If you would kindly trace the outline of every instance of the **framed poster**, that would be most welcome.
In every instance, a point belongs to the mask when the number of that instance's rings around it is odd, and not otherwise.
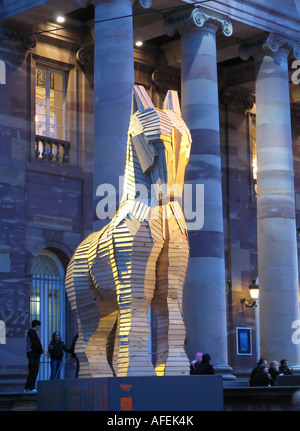
[[[252,355],[252,337],[251,328],[236,327],[237,347],[237,354],[240,355]]]

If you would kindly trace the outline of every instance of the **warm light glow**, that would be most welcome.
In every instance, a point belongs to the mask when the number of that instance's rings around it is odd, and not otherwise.
[[[141,41],[137,41],[136,43],[136,47],[137,46],[139,47],[143,45],[143,42]]]
[[[158,364],[155,368],[155,371],[157,376],[164,376],[165,372],[165,370],[166,364],[164,363],[159,365]]]
[[[250,291],[250,295],[252,299],[257,300],[259,296],[259,289],[257,288],[255,289],[251,289]]]
[[[66,19],[62,16],[58,16],[56,19],[57,22],[59,23],[63,23],[65,20]]]

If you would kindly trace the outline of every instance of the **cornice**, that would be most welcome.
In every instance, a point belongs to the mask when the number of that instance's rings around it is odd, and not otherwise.
[[[295,13],[293,14],[289,13],[287,8],[282,7],[279,2],[274,2],[271,0],[260,1],[254,0],[210,0],[207,7],[212,11],[222,14],[235,21],[240,22],[271,33],[281,34],[290,38],[298,40],[299,38],[299,11],[295,8]],[[195,0],[181,0],[187,4],[194,4]],[[204,3],[203,8],[207,5]]]

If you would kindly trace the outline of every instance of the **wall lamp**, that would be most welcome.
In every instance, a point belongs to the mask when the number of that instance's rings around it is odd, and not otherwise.
[[[248,308],[256,307],[257,306],[257,302],[259,295],[259,286],[260,285],[256,284],[255,280],[252,280],[252,282],[249,288],[251,298],[252,299],[248,300],[245,298],[241,298],[240,300],[241,304]]]

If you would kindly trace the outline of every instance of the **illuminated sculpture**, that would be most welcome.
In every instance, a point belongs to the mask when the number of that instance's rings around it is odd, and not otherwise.
[[[184,350],[185,330],[182,314],[182,294],[189,256],[189,248],[185,222],[181,207],[182,190],[185,170],[189,157],[191,142],[190,132],[181,117],[177,92],[169,91],[164,102],[163,110],[155,109],[143,86],[135,86],[133,90],[132,113],[129,126],[123,194],[119,209],[114,217],[101,231],[90,234],[77,248],[69,264],[66,277],[66,289],[72,308],[77,310],[79,334],[76,352],[80,362],[80,377],[159,375],[189,374],[189,361]],[[149,308],[151,304],[151,335],[153,346],[153,365],[149,357]]]

